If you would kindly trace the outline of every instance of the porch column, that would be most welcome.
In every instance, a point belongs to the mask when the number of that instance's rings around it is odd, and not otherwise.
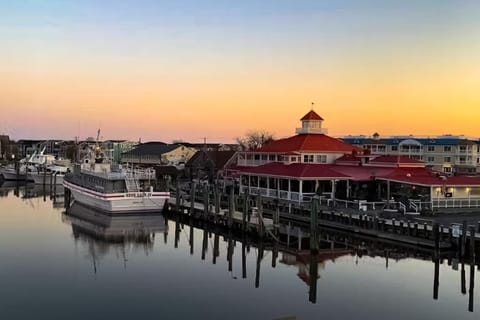
[[[335,198],[335,190],[336,192],[335,187],[336,187],[335,184],[335,180],[331,180],[331,188],[332,192],[331,195],[331,199],[334,200]]]
[[[291,194],[291,181],[292,180],[288,179],[288,199],[289,201],[291,197],[290,192]]]
[[[350,182],[348,179],[346,182],[346,195],[347,201],[350,197]]]
[[[299,203],[302,199],[302,192],[303,192],[302,190],[303,180],[299,180]]]
[[[269,177],[265,178],[267,179],[267,197],[270,197],[269,188],[270,190],[270,179]]]
[[[390,182],[391,181],[387,180],[387,204],[390,204],[391,197],[390,192]]]
[[[274,178],[276,179],[276,183],[277,187],[276,190],[277,188],[277,199],[281,198],[280,197],[280,178]]]
[[[335,190],[336,192],[335,187],[336,187],[335,184],[335,179],[333,180],[331,180],[332,186],[332,199],[333,207],[335,207]]]
[[[250,195],[251,191],[251,187],[250,189],[251,183],[251,177],[252,176],[248,175],[248,190]]]

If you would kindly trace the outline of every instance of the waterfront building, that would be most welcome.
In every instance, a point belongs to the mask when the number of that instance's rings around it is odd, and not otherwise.
[[[106,159],[115,163],[120,163],[121,161],[122,154],[127,152],[133,149],[138,143],[133,141],[123,140],[106,140],[101,143]]]
[[[471,175],[480,173],[480,144],[478,139],[470,138],[463,136],[446,135],[434,137],[400,136],[386,137],[382,137],[376,132],[372,137],[362,136],[348,136],[341,138],[345,141],[351,144],[368,150],[372,155],[396,155],[405,156],[425,162],[426,165],[434,170],[443,172],[450,175]]]
[[[202,150],[196,152],[193,157],[191,157],[185,166],[185,176],[191,179],[201,179],[206,178],[210,180],[208,181],[213,181],[214,178],[222,176],[225,165],[234,155],[236,151],[222,151],[217,149],[217,150],[206,151]]]
[[[340,205],[363,210],[385,208],[393,203],[404,211],[436,210],[447,208],[480,208],[480,177],[450,176],[441,171],[434,170],[418,159],[401,154],[391,155],[374,154],[356,145],[350,144],[343,140],[327,136],[322,126],[323,119],[312,110],[301,119],[302,126],[296,130],[297,135],[275,141],[255,151],[236,152],[236,165],[230,168],[231,174],[239,180],[240,192],[246,192],[250,194],[298,204],[311,201],[313,196],[317,195],[328,205]],[[400,145],[408,145],[410,149],[416,150],[413,140]]]
[[[9,159],[9,157],[11,153],[11,144],[10,137],[7,135],[0,135],[0,160],[4,160]]]
[[[148,142],[140,144],[133,149],[121,154],[121,162],[125,163],[141,165],[167,165],[179,167],[184,166],[189,159],[196,153],[196,149],[179,144],[168,144],[161,142]]]
[[[31,155],[36,152],[40,152],[42,147],[42,143],[45,141],[43,140],[22,139],[17,141],[17,158],[24,158]]]

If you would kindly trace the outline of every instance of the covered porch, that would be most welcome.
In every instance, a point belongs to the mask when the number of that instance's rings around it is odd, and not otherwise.
[[[296,202],[311,202],[313,195],[321,195],[325,199],[335,199],[337,183],[342,180],[348,184],[348,179],[344,178],[307,178],[289,177],[273,176],[254,174],[242,174],[240,181],[240,193],[248,193],[252,195],[260,195],[264,197],[291,201]]]

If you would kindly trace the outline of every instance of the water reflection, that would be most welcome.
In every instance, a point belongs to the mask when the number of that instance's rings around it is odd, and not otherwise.
[[[62,201],[61,196],[54,197],[50,191],[44,192],[42,186],[0,186],[0,193],[6,194],[0,201],[0,209],[7,201],[20,203],[17,211],[5,211],[0,248],[3,257],[9,257],[0,262],[0,280],[16,279],[5,287],[11,291],[18,287],[24,292],[34,287],[41,291],[46,283],[58,286],[60,292],[61,283],[70,283],[68,289],[82,297],[91,295],[92,310],[104,308],[99,304],[95,306],[93,291],[105,289],[102,294],[112,294],[112,301],[134,299],[143,307],[151,311],[158,301],[164,301],[170,319],[181,318],[250,318],[273,319],[294,312],[299,319],[314,318],[323,313],[337,319],[355,317],[381,319],[386,316],[399,319],[407,317],[426,318],[430,312],[436,314],[435,318],[471,318],[480,298],[474,289],[477,266],[469,261],[462,261],[455,252],[436,255],[430,250],[327,229],[319,229],[316,235],[319,244],[317,250],[309,250],[309,230],[298,225],[282,226],[277,242],[269,238],[260,239],[204,222],[171,216],[151,215],[136,215],[110,216],[83,206],[75,204],[64,212],[52,209],[51,203]],[[24,203],[32,200],[42,210],[28,211]],[[50,269],[60,280],[44,279],[37,275],[48,273]],[[0,295],[3,300],[21,300],[20,295]],[[204,308],[214,300],[219,310]],[[107,310],[121,319],[121,312],[115,313],[113,307]],[[180,300],[185,308],[172,307]],[[30,218],[31,222],[27,229],[22,224]],[[27,260],[15,265],[17,257]],[[41,242],[46,236],[52,241]],[[77,256],[77,246],[83,254]],[[56,190],[60,196],[64,191]],[[403,309],[404,304],[411,308]]]
[[[92,260],[95,273],[97,270],[97,260],[108,254],[112,251],[122,256],[126,268],[126,252],[133,252],[141,250],[147,255],[153,251],[156,233],[163,232],[167,234],[168,228],[162,215],[129,215],[125,214],[121,215],[108,215],[89,208],[77,203],[75,203],[66,210],[62,216],[62,221],[71,225],[75,242],[79,241],[87,244]]]

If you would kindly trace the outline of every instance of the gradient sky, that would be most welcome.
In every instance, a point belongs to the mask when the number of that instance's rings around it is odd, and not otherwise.
[[[331,135],[370,134],[377,131],[382,135],[401,134],[437,135],[447,133],[480,136],[480,1],[395,1],[247,0],[216,1],[64,0],[2,0],[0,7],[0,131],[16,138],[65,138],[95,136],[97,128],[102,127],[102,137],[169,141],[177,139],[201,142],[205,136],[210,141],[230,142],[250,129],[265,129],[280,137],[291,135],[299,124],[298,119],[309,110],[311,101],[315,101],[315,110],[323,117]]]

